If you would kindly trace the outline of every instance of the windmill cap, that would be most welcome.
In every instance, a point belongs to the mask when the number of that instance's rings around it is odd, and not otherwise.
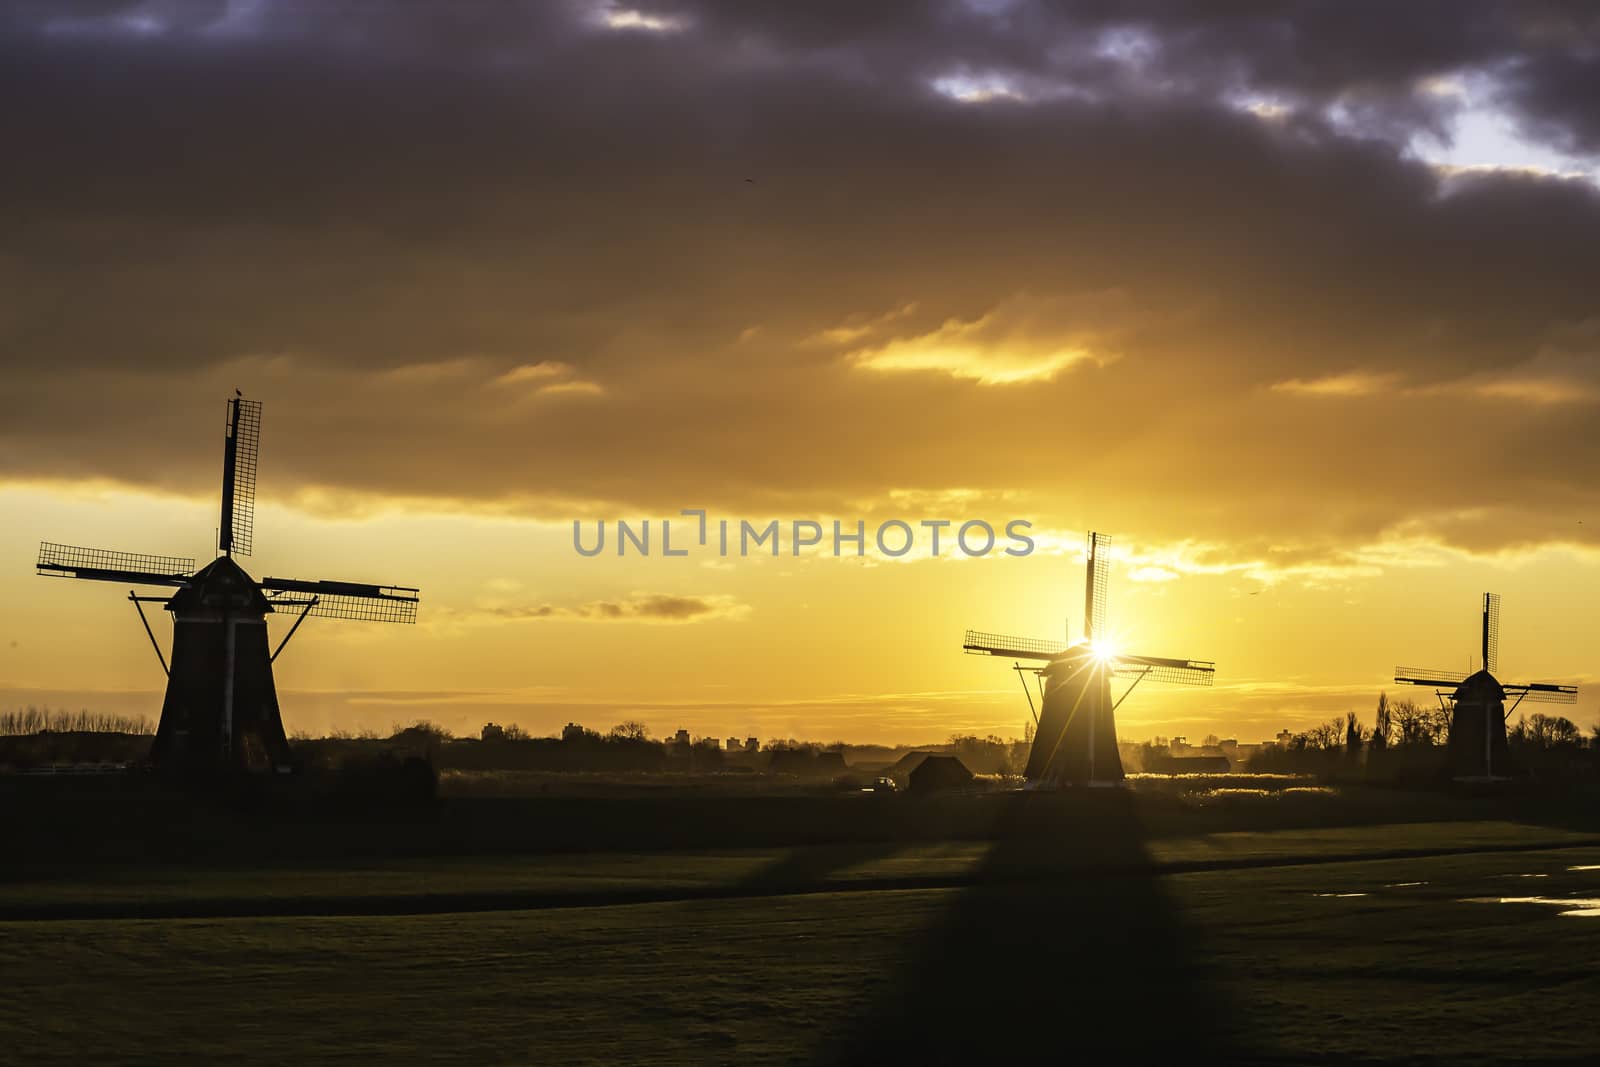
[[[274,610],[260,590],[256,582],[231,558],[225,556],[218,558],[195,574],[173,596],[167,606],[170,611],[213,609],[226,609],[244,612],[266,614]]]

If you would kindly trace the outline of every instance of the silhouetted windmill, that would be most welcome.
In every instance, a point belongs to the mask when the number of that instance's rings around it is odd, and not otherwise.
[[[244,400],[237,392],[227,405],[218,559],[196,572],[194,560],[42,543],[36,569],[42,575],[176,588],[169,596],[130,595],[168,679],[151,761],[160,769],[188,773],[289,769],[289,751],[273,681],[272,664],[308,616],[414,624],[419,597],[417,588],[269,578],[257,582],[232,559],[234,553],[250,554],[253,547],[253,514],[261,403]],[[145,602],[161,602],[172,615],[174,627],[170,668],[141,605]],[[300,613],[275,650],[270,648],[265,616],[277,610],[295,610]]]
[[[1038,676],[1042,693],[1035,735],[1025,774],[1030,785],[1110,785],[1124,779],[1116,735],[1114,712],[1143,679],[1180,684],[1212,685],[1214,670],[1213,662],[1136,655],[1120,652],[1110,645],[1105,625],[1108,560],[1102,551],[1111,539],[1090,532],[1086,568],[1084,640],[1072,643],[968,631],[963,642],[964,652],[1046,662],[1044,667],[1013,666],[1016,671],[1032,671]],[[1131,681],[1126,690],[1113,701],[1110,688],[1112,676]]]
[[[1497,678],[1500,595],[1484,593],[1481,614],[1481,642],[1482,668],[1473,674],[1397,666],[1394,677],[1397,683],[1434,687],[1442,705],[1448,699],[1451,712],[1448,746],[1451,765],[1459,777],[1493,777],[1496,768],[1508,768],[1506,721],[1524,699],[1539,702],[1572,703],[1576,701],[1577,687],[1543,682],[1505,684]],[[1509,709],[1504,704],[1510,694],[1516,698]]]

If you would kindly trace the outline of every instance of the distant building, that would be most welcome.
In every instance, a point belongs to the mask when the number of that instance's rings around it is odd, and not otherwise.
[[[726,742],[726,749],[730,752],[738,752],[742,750],[743,744],[738,737],[730,736]]]
[[[687,745],[691,743],[691,738],[690,733],[687,729],[679,728],[674,735],[674,743],[678,744]]]
[[[757,737],[752,736],[746,739],[745,750],[751,752],[759,751],[760,747],[760,743]]]
[[[563,728],[561,736],[563,741],[577,740],[582,739],[585,735],[585,730],[581,725],[570,722]]]
[[[1295,736],[1291,731],[1284,729],[1279,731],[1276,737],[1276,744],[1280,747],[1289,747]]]
[[[716,737],[709,737],[702,738],[699,744],[704,747],[710,749],[720,749],[721,743]]]
[[[924,793],[964,789],[972,786],[974,775],[957,757],[940,754],[929,754],[908,773],[908,789],[914,793]]]

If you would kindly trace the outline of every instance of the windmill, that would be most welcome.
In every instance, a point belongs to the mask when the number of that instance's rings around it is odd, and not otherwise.
[[[169,595],[129,594],[168,680],[160,720],[150,757],[162,771],[198,774],[237,771],[289,770],[290,756],[273,680],[272,664],[308,616],[414,624],[419,597],[416,588],[342,582],[250,577],[232,557],[253,552],[253,516],[261,405],[237,393],[227,401],[218,557],[197,571],[194,559],[42,543],[37,562],[38,574],[173,589]],[[173,637],[169,664],[145,614],[143,603],[160,602],[173,617]],[[266,616],[281,610],[299,613],[275,650],[269,644]]]
[[[1433,687],[1442,705],[1447,701],[1451,716],[1448,743],[1449,760],[1458,777],[1492,778],[1496,768],[1508,768],[1506,721],[1523,700],[1574,704],[1577,692],[1576,686],[1539,682],[1506,684],[1497,679],[1500,596],[1495,593],[1484,593],[1481,614],[1481,670],[1469,673],[1402,667],[1395,668],[1396,683]],[[1514,696],[1515,700],[1506,708],[1506,699]]]
[[[1127,654],[1112,648],[1106,626],[1107,536],[1089,533],[1086,567],[1084,639],[1076,643],[967,631],[963,644],[964,652],[1045,663],[1041,668],[1014,663],[1015,671],[1035,673],[1041,693],[1036,730],[1025,773],[1029,786],[1113,785],[1124,779],[1115,730],[1114,712],[1143,680],[1194,685],[1212,685],[1215,665],[1211,662]],[[1112,699],[1111,685],[1113,677],[1129,683],[1119,698]],[[1032,695],[1023,679],[1032,712]]]

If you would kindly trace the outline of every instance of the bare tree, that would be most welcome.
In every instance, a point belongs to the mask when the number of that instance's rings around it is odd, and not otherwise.
[[[1427,708],[1411,700],[1400,700],[1387,706],[1399,743],[1403,745],[1412,744],[1431,745],[1441,743],[1448,735],[1448,714],[1439,709]]]
[[[1312,728],[1301,735],[1305,740],[1305,747],[1321,750],[1329,750],[1339,748],[1344,737],[1345,723],[1342,718],[1337,718]]]
[[[610,730],[609,735],[612,739],[635,741],[649,741],[649,730],[643,722],[636,720],[627,720],[616,725]]]
[[[1375,750],[1381,750],[1387,747],[1392,729],[1390,710],[1385,693],[1381,691],[1375,715],[1375,721],[1370,740],[1371,747]]]

